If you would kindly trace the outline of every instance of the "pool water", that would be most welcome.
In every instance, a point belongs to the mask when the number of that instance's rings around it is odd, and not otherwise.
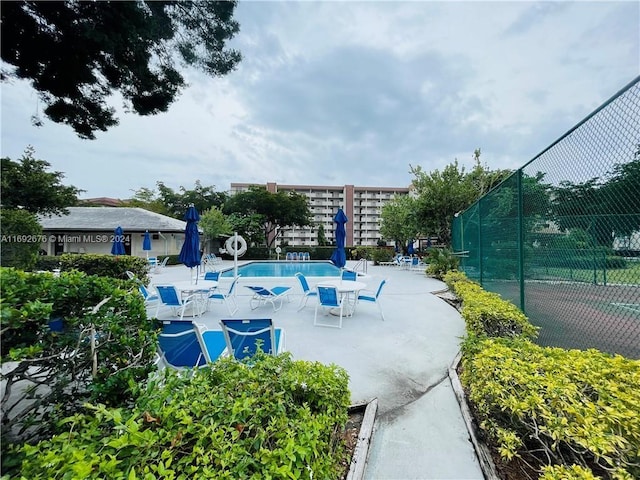
[[[311,277],[336,277],[340,276],[340,269],[329,262],[300,262],[296,261],[282,262],[251,262],[238,267],[238,274],[244,277],[294,277],[297,272],[300,272],[306,276]],[[221,277],[233,277],[234,273],[232,269],[221,273]]]

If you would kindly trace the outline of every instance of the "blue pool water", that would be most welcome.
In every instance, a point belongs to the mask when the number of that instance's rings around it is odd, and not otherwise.
[[[251,262],[238,267],[238,273],[244,277],[294,277],[298,271],[309,277],[335,277],[340,276],[340,269],[329,262],[300,262],[296,261],[290,262]],[[221,277],[233,277],[234,273],[233,269],[222,272]]]

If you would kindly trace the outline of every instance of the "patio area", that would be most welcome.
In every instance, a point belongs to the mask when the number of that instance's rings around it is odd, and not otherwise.
[[[447,375],[447,370],[457,353],[460,339],[464,334],[464,322],[455,309],[431,293],[446,288],[442,282],[427,277],[421,272],[404,270],[396,267],[369,265],[367,275],[358,279],[374,290],[383,277],[388,280],[382,293],[381,302],[386,321],[381,320],[376,304],[360,303],[353,316],[344,319],[342,329],[313,326],[315,299],[309,299],[306,307],[297,312],[302,291],[296,278],[240,278],[236,292],[239,309],[233,317],[229,316],[225,305],[215,302],[197,321],[217,330],[220,318],[271,318],[276,327],[286,330],[286,349],[297,359],[333,363],[344,367],[349,374],[352,404],[378,398],[378,408],[365,479],[483,479],[482,474],[461,415],[459,407]],[[250,305],[251,291],[242,285],[258,284],[265,287],[290,286],[290,303],[285,300],[282,308],[276,312],[269,303],[251,311]],[[192,272],[184,266],[173,266],[151,276],[151,284],[188,281]],[[219,289],[226,291],[232,279],[221,278]],[[161,309],[159,318],[172,319],[169,309]],[[225,261],[221,268],[233,267],[232,262]],[[317,279],[309,278],[312,287]]]

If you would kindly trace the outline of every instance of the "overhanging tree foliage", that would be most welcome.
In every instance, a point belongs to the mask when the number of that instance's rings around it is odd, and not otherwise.
[[[397,195],[389,202],[382,207],[381,218],[380,232],[383,238],[393,240],[399,245],[405,246],[409,240],[414,239],[421,233],[416,216],[417,206],[417,200],[409,195]]]
[[[3,2],[1,13],[2,25],[1,58],[16,69],[9,75],[2,73],[3,80],[12,75],[29,80],[45,105],[44,114],[53,121],[70,125],[81,138],[94,139],[96,130],[104,131],[118,123],[114,109],[107,102],[116,90],[123,96],[127,109],[141,115],[151,115],[166,111],[186,84],[176,64],[195,67],[212,76],[222,76],[233,70],[241,59],[239,51],[225,48],[225,44],[239,31],[239,24],[232,18],[237,1],[139,1],[132,2],[82,2],[76,1],[56,2]],[[41,122],[34,118],[35,125]]]

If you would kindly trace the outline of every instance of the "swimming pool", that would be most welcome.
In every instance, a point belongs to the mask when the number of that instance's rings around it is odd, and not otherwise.
[[[294,277],[298,271],[309,277],[336,277],[340,276],[340,269],[331,263],[318,261],[306,262],[297,262],[299,261],[287,262],[262,261],[258,262],[250,262],[238,267],[238,274],[244,277]],[[232,268],[221,273],[221,277],[233,277],[234,273]]]

